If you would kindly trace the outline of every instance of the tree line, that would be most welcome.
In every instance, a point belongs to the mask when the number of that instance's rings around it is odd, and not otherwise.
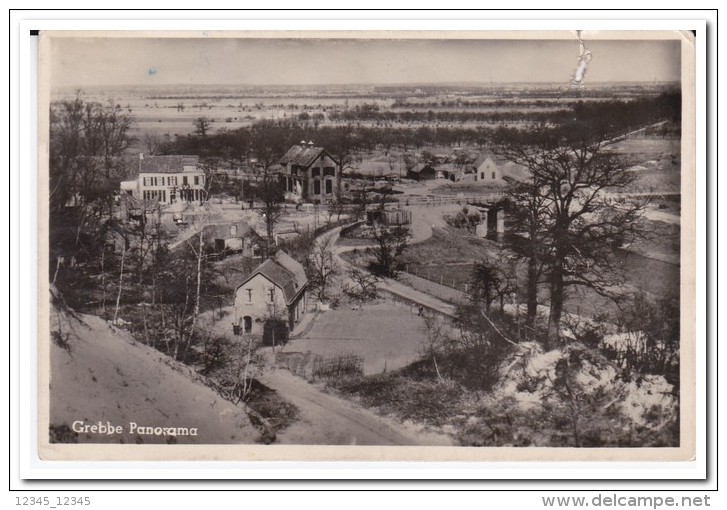
[[[516,120],[526,123],[519,130],[526,132],[534,125],[545,125],[570,129],[575,126],[606,137],[615,136],[660,120],[667,120],[679,124],[681,112],[681,95],[677,93],[665,93],[655,97],[645,97],[628,101],[579,101],[555,112],[540,113],[530,112],[516,119],[493,119],[462,117],[481,114],[476,112],[395,112],[380,109],[377,104],[362,105],[340,112],[328,113],[331,120],[343,115],[340,120],[346,124],[334,126],[294,119],[262,120],[250,126],[233,130],[219,129],[213,133],[207,123],[196,122],[196,134],[177,138],[167,142],[149,141],[148,147],[159,154],[189,154],[216,158],[231,167],[244,165],[251,158],[259,158],[262,152],[266,163],[273,154],[279,159],[291,145],[303,140],[312,141],[317,145],[324,147],[345,166],[353,153],[381,149],[387,152],[395,148],[405,151],[430,146],[469,146],[484,147],[500,136],[503,127],[493,127],[488,124]],[[400,127],[360,125],[362,121],[388,122],[393,115],[401,121],[405,115],[404,122],[420,121],[425,125]],[[470,127],[460,126],[435,126],[439,122],[463,123],[470,122],[483,124]]]

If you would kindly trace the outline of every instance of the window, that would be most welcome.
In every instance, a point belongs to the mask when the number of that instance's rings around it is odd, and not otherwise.
[[[334,177],[335,175],[335,168],[333,167],[325,167],[324,170],[324,176],[329,177]]]
[[[196,176],[195,174],[194,179],[194,185],[199,185],[199,176]]]
[[[485,178],[485,173],[483,172],[481,172],[480,176],[480,180],[484,180]]]
[[[275,290],[276,289],[273,288],[269,289],[269,299],[271,303],[274,302],[275,298]]]
[[[161,193],[162,197],[161,200],[162,202],[166,202],[166,190],[162,190]]]
[[[183,181],[183,185],[188,185],[188,177],[186,176],[184,176],[182,177]]]
[[[311,176],[314,177],[319,177],[320,175],[320,168],[312,168],[311,172]]]
[[[333,181],[329,179],[325,181],[325,188],[326,194],[331,194],[332,192],[332,187]]]
[[[493,180],[496,179],[496,172],[493,171],[492,174],[492,178]]]
[[[316,195],[320,195],[321,191],[321,185],[319,180],[315,180],[314,183],[314,187],[313,194]]]
[[[247,295],[247,301],[248,303],[252,303],[252,289],[246,289]]]
[[[146,177],[143,177],[142,180],[142,185],[145,186],[146,186]]]

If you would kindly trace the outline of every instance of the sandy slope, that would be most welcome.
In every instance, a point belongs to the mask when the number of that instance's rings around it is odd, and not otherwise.
[[[50,355],[50,425],[72,427],[73,422],[80,421],[90,424],[101,422],[123,427],[121,434],[81,433],[76,436],[72,433],[66,437],[79,442],[130,443],[185,443],[189,444],[254,443],[258,435],[244,411],[225,400],[198,380],[193,370],[172,360],[156,350],[135,342],[129,334],[106,324],[100,317],[81,315],[78,321],[62,313],[60,317],[62,332],[70,332],[70,352],[51,342]],[[176,427],[197,428],[198,436],[173,434],[155,435],[130,433],[130,422],[146,427]],[[57,330],[59,322],[58,314],[51,310],[51,331]]]

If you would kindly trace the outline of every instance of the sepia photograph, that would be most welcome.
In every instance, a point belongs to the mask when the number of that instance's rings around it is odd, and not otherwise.
[[[38,450],[44,460],[136,460],[690,460],[695,455],[694,41],[692,32],[574,30],[568,31],[506,32],[84,32],[40,31],[39,69],[40,256]]]

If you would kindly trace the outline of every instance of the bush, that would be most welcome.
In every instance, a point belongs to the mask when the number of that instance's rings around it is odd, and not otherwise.
[[[442,425],[461,410],[461,400],[465,392],[460,385],[452,381],[417,381],[397,373],[391,373],[366,376],[362,375],[348,376],[329,380],[326,386],[346,395],[355,397],[361,401],[364,406],[377,408],[386,413],[395,415],[402,419],[437,425]]]

